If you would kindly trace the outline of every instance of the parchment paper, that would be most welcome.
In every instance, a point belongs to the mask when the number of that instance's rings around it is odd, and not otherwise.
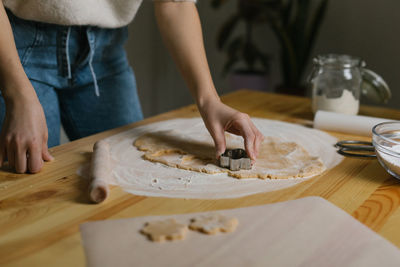
[[[234,233],[220,234],[212,236],[190,231],[185,240],[181,241],[172,241],[160,244],[151,242],[139,232],[146,222],[160,219],[173,218],[182,223],[187,222],[197,214],[189,214],[170,216],[157,216],[93,222],[81,225],[81,233],[84,247],[86,254],[88,266],[111,266],[115,267],[134,266],[289,266],[325,266],[358,266],[363,267],[374,266],[400,266],[400,253],[399,249],[340,209],[320,197],[309,197],[297,200],[261,206],[219,211],[217,213],[238,218],[240,224]]]

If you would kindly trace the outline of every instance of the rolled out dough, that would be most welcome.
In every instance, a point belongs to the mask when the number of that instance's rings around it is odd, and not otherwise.
[[[287,188],[305,181],[314,175],[290,179],[234,179],[225,172],[212,175],[199,172],[170,167],[164,164],[143,159],[144,152],[137,149],[133,144],[140,136],[149,133],[176,130],[184,140],[184,138],[208,144],[211,149],[213,142],[201,118],[190,118],[188,119],[177,119],[162,121],[134,128],[112,136],[106,139],[110,146],[111,174],[109,183],[120,186],[125,191],[138,195],[175,198],[204,199],[236,198],[254,194]],[[295,142],[305,149],[309,155],[320,158],[328,170],[341,162],[343,157],[336,152],[334,145],[338,140],[334,137],[321,131],[290,123],[258,118],[251,119],[264,136],[273,136],[284,142]],[[243,138],[238,136],[230,136],[227,141],[227,147],[242,148]],[[88,178],[90,164],[84,164],[76,171],[79,175]],[[213,164],[208,164],[207,168],[217,167]]]
[[[225,173],[232,177],[239,178],[284,179],[313,176],[321,173],[326,169],[320,158],[310,156],[306,150],[301,146],[294,142],[286,142],[274,137],[266,137],[261,145],[259,155],[251,170],[246,170],[232,171],[226,168],[219,167],[214,157],[214,148],[211,139],[207,140],[198,141],[182,135],[176,130],[147,133],[137,138],[134,144],[139,150],[146,152],[143,157],[149,161],[162,163],[168,166],[175,167],[182,169],[206,173],[210,174]],[[226,134],[227,142],[234,137],[230,134]]]

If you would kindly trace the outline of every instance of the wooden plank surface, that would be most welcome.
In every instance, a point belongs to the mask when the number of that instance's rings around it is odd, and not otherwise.
[[[131,195],[116,187],[111,188],[111,197],[104,203],[99,205],[89,204],[87,196],[87,181],[77,176],[76,171],[81,164],[89,161],[93,144],[95,141],[133,127],[157,121],[174,118],[199,116],[195,106],[191,105],[180,109],[159,115],[131,125],[105,132],[50,149],[56,160],[46,164],[42,172],[34,175],[20,175],[11,173],[5,170],[0,171],[0,266],[6,266],[85,266],[85,260],[78,227],[83,222],[112,218],[125,218],[148,215],[175,214],[251,206],[277,202],[309,196],[321,196],[341,208],[400,248],[400,183],[388,174],[376,160],[354,159],[347,158],[337,167],[319,176],[293,187],[278,191],[254,195],[237,199],[211,200],[196,200],[153,198]],[[226,96],[222,98],[225,103],[252,116],[286,121],[307,125],[312,122],[311,101],[305,98],[242,90]],[[373,107],[362,107],[360,114],[400,120],[400,111]],[[355,136],[331,133],[341,139],[369,139]]]

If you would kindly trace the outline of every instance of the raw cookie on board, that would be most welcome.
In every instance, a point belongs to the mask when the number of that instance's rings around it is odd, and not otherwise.
[[[231,232],[235,231],[238,224],[238,219],[231,217],[227,217],[220,214],[212,214],[208,215],[201,215],[192,219],[188,229],[199,231],[208,234],[215,234],[219,232]]]
[[[294,142],[287,142],[275,137],[266,137],[260,147],[259,151],[259,155],[251,170],[245,170],[233,171],[219,166],[214,158],[215,152],[211,137],[208,141],[204,141],[195,140],[189,136],[183,135],[176,131],[163,131],[148,133],[141,136],[135,140],[134,145],[140,150],[145,152],[142,158],[154,162],[158,162],[172,167],[211,174],[226,173],[230,176],[238,178],[283,179],[314,176],[322,173],[326,168],[320,158],[312,156],[301,146]],[[232,135],[226,134],[227,144]]]
[[[188,229],[186,225],[178,223],[175,219],[168,219],[159,221],[149,222],[141,229],[141,233],[147,235],[152,241],[159,242],[163,242],[167,240],[181,240],[185,239]]]

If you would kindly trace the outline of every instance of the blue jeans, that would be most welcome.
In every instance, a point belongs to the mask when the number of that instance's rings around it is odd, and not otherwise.
[[[49,134],[48,147],[59,145],[60,139],[60,128],[62,124],[69,138],[73,140],[141,120],[143,117],[137,92],[134,74],[128,62],[123,46],[127,38],[127,28],[108,29],[86,26],[63,26],[23,20],[14,16],[11,12],[7,11],[11,24],[19,56],[25,71],[34,88],[45,113]],[[4,98],[0,96],[0,122],[3,122],[5,114]]]

